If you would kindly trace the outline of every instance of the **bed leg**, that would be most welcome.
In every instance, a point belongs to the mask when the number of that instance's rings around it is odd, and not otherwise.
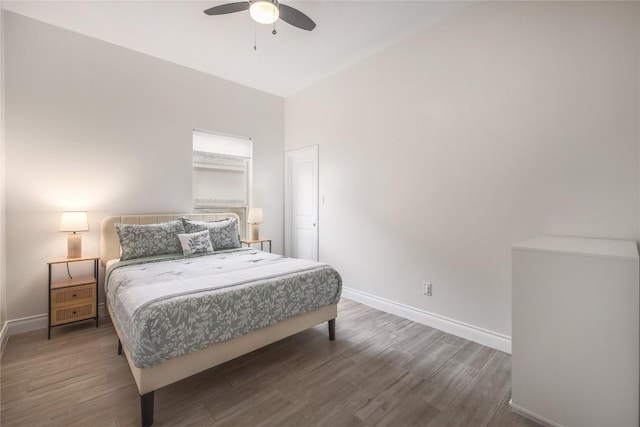
[[[141,422],[142,427],[148,427],[152,426],[153,422],[154,406],[154,391],[152,391],[140,396],[141,412]]]
[[[330,340],[335,340],[335,319],[332,319],[328,321],[329,337]]]
[[[117,354],[120,355],[122,354],[123,348],[122,350],[122,345],[120,340],[118,340],[118,347]]]

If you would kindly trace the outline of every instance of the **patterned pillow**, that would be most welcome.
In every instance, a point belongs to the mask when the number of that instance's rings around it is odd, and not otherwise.
[[[203,231],[190,234],[177,234],[182,247],[183,253],[186,256],[193,256],[214,253],[208,229]]]
[[[152,256],[168,254],[182,254],[182,249],[178,235],[185,232],[183,224],[181,220],[177,220],[159,224],[140,225],[134,224],[115,224],[119,238],[122,252],[120,258],[122,260],[133,259]]]
[[[194,221],[184,218],[182,219],[186,233],[192,233],[207,230],[209,231],[212,244],[214,250],[241,248],[240,236],[239,238],[237,219],[235,218],[229,218],[222,220],[210,222]]]

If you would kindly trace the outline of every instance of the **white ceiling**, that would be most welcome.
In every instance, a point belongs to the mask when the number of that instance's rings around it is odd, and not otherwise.
[[[247,11],[221,16],[207,16],[202,11],[214,6],[234,1],[23,1],[2,1],[4,9],[140,52],[214,75],[279,96],[287,96],[429,26],[434,25],[465,7],[466,2],[408,1],[284,1],[284,3],[299,9],[314,20],[318,26],[311,32],[303,31],[280,21],[276,25],[278,35],[271,35],[272,26],[253,23]],[[254,27],[257,38],[257,50],[254,52]]]

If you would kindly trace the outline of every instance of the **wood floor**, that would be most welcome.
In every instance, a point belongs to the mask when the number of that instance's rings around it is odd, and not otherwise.
[[[304,332],[160,390],[156,392],[155,426],[438,426],[538,426],[512,412],[507,405],[510,393],[510,356],[506,354],[410,321],[344,299],[339,306],[336,341],[329,341],[326,324]],[[98,330],[90,322],[52,330],[52,341],[47,340],[45,329],[11,337],[1,361],[1,427],[26,426],[139,426],[139,397],[125,358],[116,354],[117,339],[109,319],[102,319]]]

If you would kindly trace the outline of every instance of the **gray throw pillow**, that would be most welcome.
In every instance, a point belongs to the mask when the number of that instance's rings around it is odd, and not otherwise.
[[[182,221],[176,220],[164,223],[144,225],[115,223],[115,225],[119,238],[122,251],[119,259],[123,260],[169,254],[182,254],[182,247],[178,235],[185,233],[185,230]]]
[[[222,220],[209,222],[199,221],[194,221],[184,218],[183,219],[184,227],[186,233],[193,233],[201,231],[208,230],[210,234],[211,243],[214,251],[225,249],[240,248],[241,244],[238,229],[237,218],[229,218]]]

